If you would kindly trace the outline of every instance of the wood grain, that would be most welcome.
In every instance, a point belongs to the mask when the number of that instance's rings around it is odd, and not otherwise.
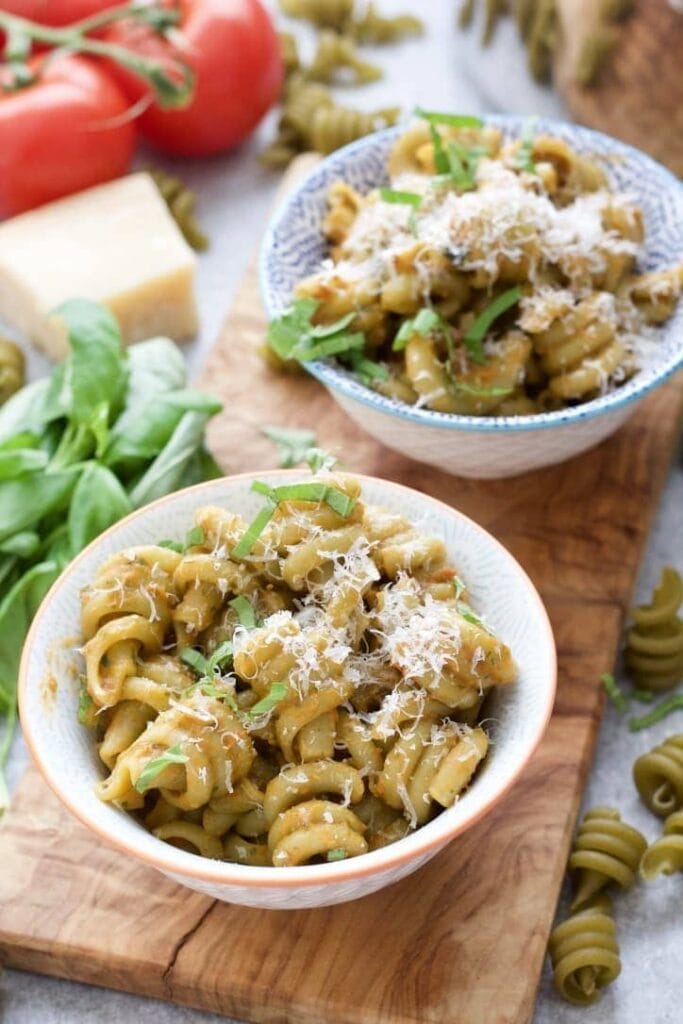
[[[223,397],[226,409],[211,427],[210,444],[228,472],[274,465],[274,448],[258,429],[263,424],[315,427],[321,444],[337,453],[349,468],[398,480],[443,499],[477,519],[510,548],[534,579],[548,605],[560,654],[560,683],[554,715],[538,753],[507,799],[418,873],[382,892],[355,903],[315,911],[270,912],[227,906],[186,890],[101,844],[63,810],[32,768],[26,775],[0,835],[0,957],[12,966],[155,996],[267,1024],[526,1024],[532,1015],[536,989],[578,804],[591,758],[603,702],[598,676],[612,665],[626,605],[676,437],[683,389],[682,378],[653,393],[616,437],[570,463],[510,480],[478,482],[453,478],[384,449],[347,418],[317,383],[305,376],[281,377],[267,369],[255,352],[265,329],[253,267],[245,280],[200,382]]]
[[[633,15],[618,27],[619,37],[618,45],[595,87],[585,88],[576,83],[575,72],[583,38],[596,22],[599,5],[595,0],[558,0],[562,41],[556,50],[554,77],[573,117],[582,123],[605,132],[646,151],[679,175],[683,174],[683,14],[674,11],[667,0],[636,0]]]

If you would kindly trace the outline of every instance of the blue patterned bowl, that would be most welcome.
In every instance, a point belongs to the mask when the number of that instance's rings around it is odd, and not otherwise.
[[[683,302],[674,315],[660,330],[660,359],[615,391],[576,407],[525,417],[476,417],[434,412],[382,396],[360,383],[352,374],[330,360],[306,363],[307,370],[320,380],[349,415],[383,443],[411,457],[462,476],[490,478],[509,476],[563,461],[595,445],[614,432],[635,409],[639,401],[683,365]],[[297,282],[317,269],[327,252],[321,228],[327,190],[332,181],[343,178],[362,193],[387,182],[386,165],[391,145],[404,128],[396,127],[368,136],[339,150],[314,167],[277,211],[263,241],[259,271],[263,299],[269,318],[281,314],[290,303]],[[666,169],[642,153],[601,133],[562,122],[542,119],[536,124],[537,131],[561,137],[579,152],[608,157],[608,174],[615,188],[632,194],[644,212],[646,236],[641,263],[644,270],[668,268],[683,259],[683,185]],[[486,123],[499,127],[508,138],[520,135],[529,119],[494,114],[485,118]]]

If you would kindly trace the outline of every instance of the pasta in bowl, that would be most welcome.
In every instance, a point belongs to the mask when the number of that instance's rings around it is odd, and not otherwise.
[[[356,898],[412,872],[501,798],[530,756],[547,722],[555,690],[555,651],[542,602],[518,565],[485,531],[441,503],[398,485],[369,478],[326,475],[303,481],[286,472],[265,475],[252,493],[253,476],[211,482],[161,500],[112,528],[71,565],[41,606],[26,645],[20,680],[21,713],[28,742],[49,783],[69,808],[107,840],[194,888],[226,901],[273,908],[316,906]],[[44,706],[45,679],[56,682],[54,708]]]
[[[682,365],[683,287],[683,187],[650,159],[611,139],[574,126],[504,117],[478,118],[418,111],[420,117],[410,126],[383,132],[349,146],[314,169],[280,210],[265,240],[261,262],[262,292],[270,319],[269,342],[275,358],[297,360],[319,378],[350,414],[382,441],[416,458],[468,476],[504,476],[561,460],[600,441],[622,423],[638,399]]]

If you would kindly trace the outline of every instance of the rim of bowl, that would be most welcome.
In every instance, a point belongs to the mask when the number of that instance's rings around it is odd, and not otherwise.
[[[540,430],[586,420],[628,406],[662,384],[683,366],[683,340],[678,350],[658,367],[638,372],[623,386],[588,402],[564,409],[525,416],[469,416],[414,407],[382,395],[363,385],[347,371],[333,364],[319,360],[304,363],[303,368],[330,390],[386,416],[394,416],[416,424],[444,429],[485,433],[518,432]],[[407,127],[405,122],[360,138],[326,156],[310,170],[278,206],[267,228],[260,248],[258,264],[259,287],[264,308],[269,319],[283,311],[272,299],[267,266],[279,227],[300,194],[333,163],[344,160],[383,141],[397,136]],[[630,161],[645,163],[650,174],[663,175],[673,193],[683,197],[683,182],[664,166],[642,151],[605,133],[558,119],[542,117],[538,119],[543,130],[576,136],[593,142],[596,147],[604,144]],[[487,113],[479,115],[484,123],[519,133],[528,124],[529,118],[519,115]]]
[[[31,727],[30,717],[25,714],[25,695],[29,688],[28,670],[29,652],[38,640],[41,624],[57,592],[68,585],[75,568],[99,546],[103,540],[134,519],[139,519],[182,495],[198,494],[222,482],[247,482],[263,475],[288,477],[298,475],[298,469],[241,473],[197,484],[162,497],[123,518],[111,526],[79,553],[51,586],[34,617],[24,644],[18,675],[18,701],[22,731],[31,755],[43,778],[64,806],[95,834],[119,850],[163,872],[214,884],[250,888],[307,888],[376,875],[441,847],[473,825],[492,809],[508,792],[527,766],[545,734],[553,709],[557,687],[557,655],[553,632],[543,601],[528,574],[500,541],[468,516],[439,500],[403,484],[364,474],[352,474],[362,482],[375,482],[419,496],[421,500],[432,504],[437,512],[466,521],[469,528],[484,534],[520,576],[537,607],[539,619],[544,628],[542,640],[548,662],[548,685],[539,725],[521,761],[485,803],[473,806],[471,813],[454,827],[448,828],[448,808],[429,823],[442,822],[442,828],[427,838],[424,825],[408,836],[383,848],[340,862],[283,868],[242,865],[226,861],[215,861],[178,849],[158,840],[158,855],[138,850],[134,844],[116,834],[116,822],[113,816],[111,829],[101,826],[65,791],[43,760]]]

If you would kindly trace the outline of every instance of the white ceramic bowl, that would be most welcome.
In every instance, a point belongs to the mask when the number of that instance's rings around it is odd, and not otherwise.
[[[455,564],[470,586],[473,604],[512,650],[520,671],[519,682],[494,694],[488,709],[492,742],[490,754],[476,780],[456,805],[410,836],[390,846],[344,862],[287,868],[262,868],[204,859],[160,841],[123,811],[98,800],[93,788],[104,773],[91,735],[77,720],[76,655],[64,640],[79,636],[79,593],[107,557],[127,547],[185,535],[195,509],[205,504],[220,504],[250,518],[263,501],[248,489],[256,477],[273,483],[302,476],[295,471],[233,476],[192,487],[161,499],[116,524],[85,549],[54,584],[35,617],[24,648],[19,679],[20,714],[26,740],[45,779],[66,807],[104,840],[191,888],[227,902],[277,909],[316,907],[358,898],[402,878],[429,860],[449,841],[484,815],[508,790],[533,753],[545,729],[553,704],[556,681],[556,658],[552,632],[544,607],[532,583],[511,555],[481,527],[448,506],[412,489],[374,478],[362,478],[364,499],[408,516],[425,531],[442,537]],[[44,681],[49,675],[57,681],[55,699],[47,703]]]
[[[440,413],[407,405],[374,392],[332,361],[317,361],[304,364],[355,421],[384,444],[418,460],[463,476],[493,478],[509,476],[563,461],[607,438],[634,412],[639,401],[683,365],[683,302],[676,313],[661,330],[661,355],[655,364],[640,372],[624,386],[593,401],[568,409],[526,417],[477,417]],[[368,136],[334,153],[314,168],[279,208],[264,239],[260,262],[260,284],[268,317],[280,315],[290,303],[297,282],[317,269],[326,252],[321,227],[329,183],[342,178],[363,193],[387,181],[386,162],[392,143],[404,128],[397,127]],[[603,134],[562,122],[540,119],[535,130],[563,138],[580,153],[596,153],[607,158],[605,166],[613,186],[632,195],[644,211],[646,231],[642,265],[647,270],[668,267],[683,259],[683,186],[670,172],[642,153]],[[484,117],[485,123],[499,126],[507,137],[517,137],[529,121],[525,118],[497,115]]]

